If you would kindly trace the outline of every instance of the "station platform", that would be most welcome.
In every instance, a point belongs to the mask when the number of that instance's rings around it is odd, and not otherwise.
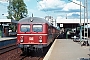
[[[10,44],[12,44],[16,43],[16,41],[17,37],[3,37],[1,38],[0,39],[0,48],[6,46]]]
[[[43,60],[90,60],[90,46],[81,46],[79,42],[73,42],[73,40],[71,39],[55,39],[55,40],[51,47],[47,53]],[[90,44],[90,41],[89,42]]]
[[[9,40],[18,38],[16,37],[2,37],[1,39],[0,37],[0,41]]]

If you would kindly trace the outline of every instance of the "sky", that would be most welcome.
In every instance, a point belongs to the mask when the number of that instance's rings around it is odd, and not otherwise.
[[[52,16],[55,20],[58,16],[58,18],[66,18],[67,17],[69,19],[79,19],[80,17],[80,5],[76,5],[78,4],[80,4],[80,0],[72,0],[68,1],[70,0],[24,0],[25,3],[27,7],[28,11],[28,16],[31,16],[32,12],[35,17],[40,17],[45,18],[45,16]],[[8,2],[2,2],[2,0],[1,0],[0,1],[0,9],[1,7],[0,12],[0,19],[3,19],[7,17],[4,17],[8,15],[7,12],[7,6],[9,5]],[[89,9],[90,0],[86,0],[88,1],[87,7],[88,5],[88,18],[90,18],[90,7]],[[81,18],[84,18],[84,7],[81,7]],[[84,6],[84,0],[81,0],[81,5]],[[74,1],[72,2],[69,1],[72,1]],[[75,2],[75,3],[73,3],[73,2]],[[6,0],[3,0],[4,1]],[[78,3],[76,4],[75,4],[76,3]]]

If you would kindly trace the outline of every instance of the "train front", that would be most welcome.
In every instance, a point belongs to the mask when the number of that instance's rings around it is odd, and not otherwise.
[[[27,23],[28,24],[24,23],[18,23],[17,36],[17,43],[19,47],[20,47],[22,51],[26,51],[29,50],[27,51],[31,50],[35,50],[39,48],[41,48],[41,49],[45,46],[47,45],[47,37],[48,33],[47,35],[48,31],[47,33],[48,28],[47,30],[47,24],[42,23],[44,24],[38,23],[33,23],[33,22],[29,24]]]

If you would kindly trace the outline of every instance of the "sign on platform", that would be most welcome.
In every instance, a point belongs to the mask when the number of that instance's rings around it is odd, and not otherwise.
[[[60,27],[63,27],[63,24],[60,24]]]

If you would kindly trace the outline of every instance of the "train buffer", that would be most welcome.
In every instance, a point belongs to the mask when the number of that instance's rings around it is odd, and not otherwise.
[[[43,60],[81,60],[82,58],[85,59],[89,60],[90,58],[90,53],[89,49],[90,47],[88,46],[79,46],[81,45],[77,43],[72,41],[71,39],[56,39],[47,53]]]

